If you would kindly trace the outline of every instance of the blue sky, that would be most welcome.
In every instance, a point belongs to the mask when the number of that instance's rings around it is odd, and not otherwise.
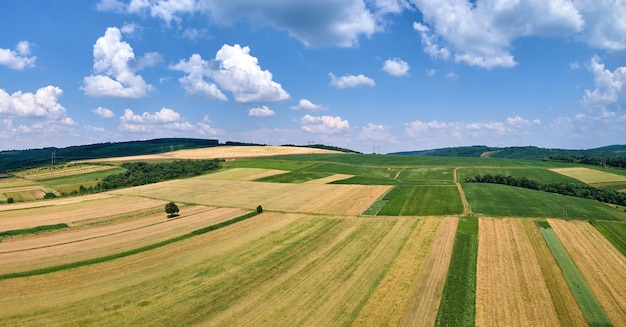
[[[0,6],[0,140],[0,150],[36,148],[171,137],[217,138],[221,141],[258,142],[272,145],[322,143],[370,153],[376,148],[382,153],[468,145],[508,146],[527,145],[576,149],[626,143],[626,0],[518,0],[228,0],[101,0],[97,1],[23,0],[3,2]]]

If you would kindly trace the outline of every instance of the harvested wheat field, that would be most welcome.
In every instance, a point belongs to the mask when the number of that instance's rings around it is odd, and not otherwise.
[[[194,207],[185,207],[180,217],[173,219],[167,219],[164,213],[155,214],[136,220],[129,220],[118,223],[50,234],[41,236],[22,238],[0,243],[0,261],[4,264],[0,265],[0,274],[5,274],[38,269],[96,258],[131,250],[152,244],[185,234],[201,228],[243,215],[246,212],[240,209],[224,208],[219,209],[198,206]]]
[[[165,199],[181,202],[188,202],[212,206],[225,207],[236,207],[248,209],[254,209],[258,205],[262,205],[265,209],[277,211],[347,215],[354,215],[359,214],[365,210],[385,192],[389,189],[389,186],[306,184],[270,183],[246,181],[212,180],[209,175],[194,178],[170,181],[110,192],[121,195],[137,195],[150,198]]]
[[[130,161],[153,160],[205,159],[211,159],[218,158],[223,159],[246,158],[296,154],[339,154],[343,152],[322,149],[318,149],[302,147],[282,146],[219,146],[197,149],[193,149],[181,150],[159,154],[136,156],[121,157],[91,160],[85,161],[110,162]]]
[[[559,326],[559,321],[535,253],[520,219],[497,219],[481,218],[479,222],[479,234],[476,294],[476,326]]]
[[[63,166],[57,166],[53,169],[46,167],[36,168],[25,170],[15,174],[17,176],[31,180],[41,180],[83,174],[119,168],[117,166],[107,165],[94,165],[78,164],[76,165],[70,164]]]
[[[251,181],[262,178],[286,173],[290,171],[269,169],[257,168],[234,168],[232,169],[222,170],[214,173],[208,174],[202,177],[211,180],[221,180],[244,181]]]
[[[1,206],[0,215],[0,231],[14,230],[61,223],[65,223],[72,226],[105,222],[111,220],[118,220],[125,215],[131,215],[135,212],[158,208],[161,212],[166,201],[130,196],[110,196],[101,194],[91,196],[59,199],[27,203],[21,203]]]
[[[3,295],[0,299],[0,325],[43,323],[49,325],[69,324],[80,325],[146,325],[157,321],[163,325],[190,325],[207,324],[220,326],[247,325],[344,325],[352,323],[418,224],[417,218],[397,218],[370,220],[355,218],[336,218],[295,214],[265,213],[233,225],[160,248],[109,262],[38,276],[0,280]]]
[[[578,269],[609,318],[615,326],[626,326],[626,258],[605,238],[590,224],[585,221],[568,221],[549,219],[549,223],[567,250]]]
[[[626,176],[619,175],[611,173],[605,172],[599,170],[581,167],[574,167],[572,168],[561,168],[549,169],[555,172],[580,180],[585,183],[590,184],[613,182],[626,182]]]

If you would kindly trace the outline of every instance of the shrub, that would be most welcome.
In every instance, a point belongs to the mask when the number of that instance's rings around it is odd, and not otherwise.
[[[14,203],[14,198],[10,197],[8,198],[7,199],[7,203]]]
[[[256,212],[259,214],[263,212],[263,209],[261,205],[258,205],[256,209]]]
[[[55,194],[51,192],[47,192],[46,194],[45,192],[44,199],[51,199],[56,198],[56,195]]]

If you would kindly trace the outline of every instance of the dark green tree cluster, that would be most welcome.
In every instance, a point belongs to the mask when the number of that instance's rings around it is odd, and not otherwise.
[[[475,175],[477,176],[465,178],[465,182],[489,183],[506,185],[519,187],[553,193],[595,200],[602,202],[619,205],[626,206],[626,193],[620,193],[620,192],[593,187],[585,184],[567,183],[560,182],[556,183],[545,183],[523,177],[517,177],[498,175]]]
[[[144,162],[136,162],[124,163],[120,166],[128,170],[123,173],[106,176],[97,187],[106,190],[124,187],[136,186],[165,181],[180,178],[198,176],[220,168],[222,159],[214,159],[212,160],[183,160],[170,162],[151,164]]]
[[[546,158],[547,161],[554,161],[570,163],[576,163],[593,165],[600,166],[608,166],[618,168],[626,168],[626,157],[618,156],[620,157],[602,157],[596,156],[574,155],[569,156],[557,155],[553,155]]]

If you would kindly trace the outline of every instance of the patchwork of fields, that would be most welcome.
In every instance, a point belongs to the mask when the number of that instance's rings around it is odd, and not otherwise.
[[[328,326],[347,325],[370,326],[446,325],[465,326],[584,326],[589,324],[626,326],[625,208],[588,200],[500,185],[463,183],[464,177],[488,173],[526,177],[544,181],[569,181],[574,179],[561,174],[566,164],[490,159],[422,158],[369,155],[325,154],[316,154],[281,155],[275,152],[273,157],[227,161],[221,171],[201,176],[157,183],[86,196],[0,204],[0,326],[29,325],[103,325]],[[35,190],[52,184],[67,185],[118,171],[117,167],[87,165],[56,172],[29,171],[0,179],[0,190]],[[163,206],[170,201],[179,203],[180,217],[166,218]],[[463,193],[474,215],[464,217]],[[268,149],[258,149],[237,158],[256,156]],[[621,182],[603,175],[603,183]],[[194,155],[201,157],[211,153],[198,150]],[[264,212],[254,214],[260,204]]]

